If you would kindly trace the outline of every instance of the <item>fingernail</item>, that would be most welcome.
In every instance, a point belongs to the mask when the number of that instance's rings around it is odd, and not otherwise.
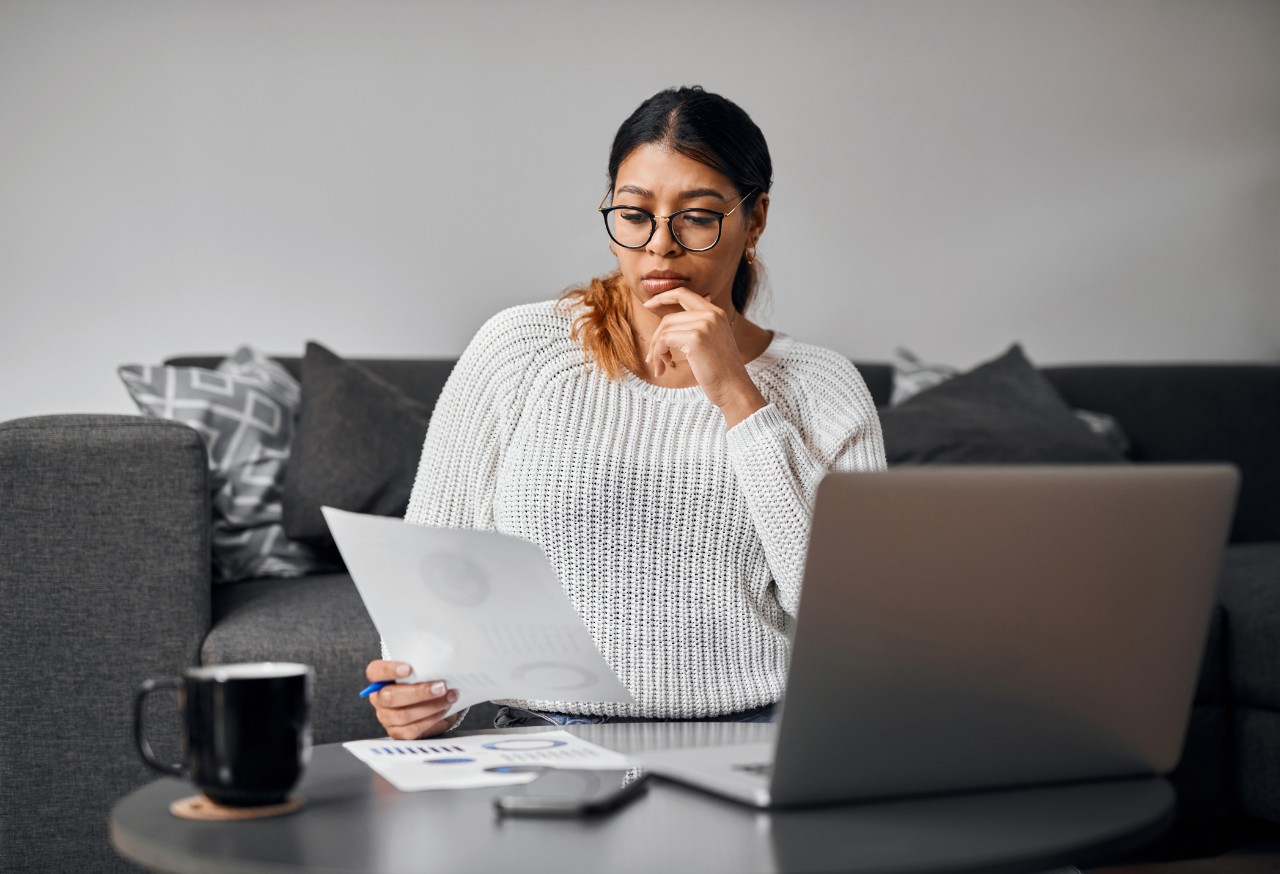
[[[433,694],[438,696],[444,693],[445,689],[445,684],[442,682],[437,682],[432,684],[430,691]]]
[[[397,666],[395,672],[398,677],[407,677],[411,672],[411,668],[407,665],[402,664]]]
[[[455,691],[450,691],[446,699],[451,703],[455,702],[458,698],[458,693]]]

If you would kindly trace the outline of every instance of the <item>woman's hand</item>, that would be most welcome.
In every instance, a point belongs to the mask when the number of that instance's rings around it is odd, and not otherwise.
[[[678,288],[656,294],[643,304],[650,311],[665,306],[679,305],[683,310],[664,316],[650,339],[646,362],[654,366],[656,375],[660,377],[673,362],[672,351],[679,351],[687,361],[698,384],[711,402],[721,410],[730,428],[766,405],[766,400],[752,381],[743,362],[728,315],[708,300],[686,288]]]
[[[408,684],[395,682],[411,674],[411,666],[399,662],[376,660],[369,663],[366,669],[366,677],[371,682],[384,682],[393,683],[368,696],[378,718],[390,737],[400,740],[412,740],[437,735],[455,726],[460,713],[445,719],[444,715],[457,698],[457,692],[448,689],[443,681]]]

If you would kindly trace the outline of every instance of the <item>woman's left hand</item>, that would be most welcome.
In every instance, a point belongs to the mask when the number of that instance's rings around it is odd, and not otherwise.
[[[695,379],[710,401],[723,412],[728,427],[732,427],[766,405],[766,401],[752,381],[742,361],[729,317],[723,310],[687,288],[676,288],[653,296],[643,305],[651,310],[674,305],[680,306],[682,311],[665,315],[651,338],[646,362],[654,366],[659,378],[673,362],[672,351],[680,352],[688,363]]]

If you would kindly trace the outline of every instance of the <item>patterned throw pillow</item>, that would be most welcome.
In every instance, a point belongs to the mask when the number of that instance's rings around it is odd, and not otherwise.
[[[910,350],[900,347],[895,350],[893,362],[894,370],[892,395],[889,406],[897,406],[912,397],[961,373],[957,368],[943,364],[924,362]]]
[[[205,440],[208,452],[212,505],[213,577],[218,584],[256,577],[295,577],[331,569],[330,564],[305,545],[287,539],[282,527],[282,498],[284,478],[300,400],[300,384],[280,365],[245,345],[213,371],[206,368],[128,365],[117,371],[144,415],[183,422],[198,431]]]

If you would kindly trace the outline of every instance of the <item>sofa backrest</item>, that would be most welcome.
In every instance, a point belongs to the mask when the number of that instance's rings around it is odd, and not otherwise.
[[[347,359],[364,367],[399,388],[412,397],[432,407],[457,359],[410,359],[372,358],[368,359]],[[893,365],[881,363],[856,363],[877,405],[882,406],[888,403],[892,391]],[[187,356],[171,358],[165,363],[172,366],[216,368],[223,358],[218,356]],[[301,379],[302,359],[297,357],[274,357],[296,378]]]
[[[1185,364],[1125,364],[1056,366],[1040,368],[1071,406],[1114,415],[1131,443],[1130,457],[1136,461],[1161,462],[1229,461],[1241,469],[1241,490],[1231,537],[1232,542],[1280,541],[1280,365],[1189,363]]]
[[[1117,419],[1132,445],[1131,456],[1135,461],[1162,462],[1227,461],[1236,464],[1242,471],[1241,493],[1231,537],[1233,542],[1280,540],[1280,432],[1280,364],[1127,364],[1051,366],[1040,368],[1072,407],[1109,414]],[[456,359],[351,359],[415,398],[433,407]],[[892,393],[893,365],[876,362],[856,363],[877,405],[886,406]],[[217,367],[220,356],[174,357],[166,363],[178,366]],[[301,377],[301,357],[277,358],[294,376]]]

